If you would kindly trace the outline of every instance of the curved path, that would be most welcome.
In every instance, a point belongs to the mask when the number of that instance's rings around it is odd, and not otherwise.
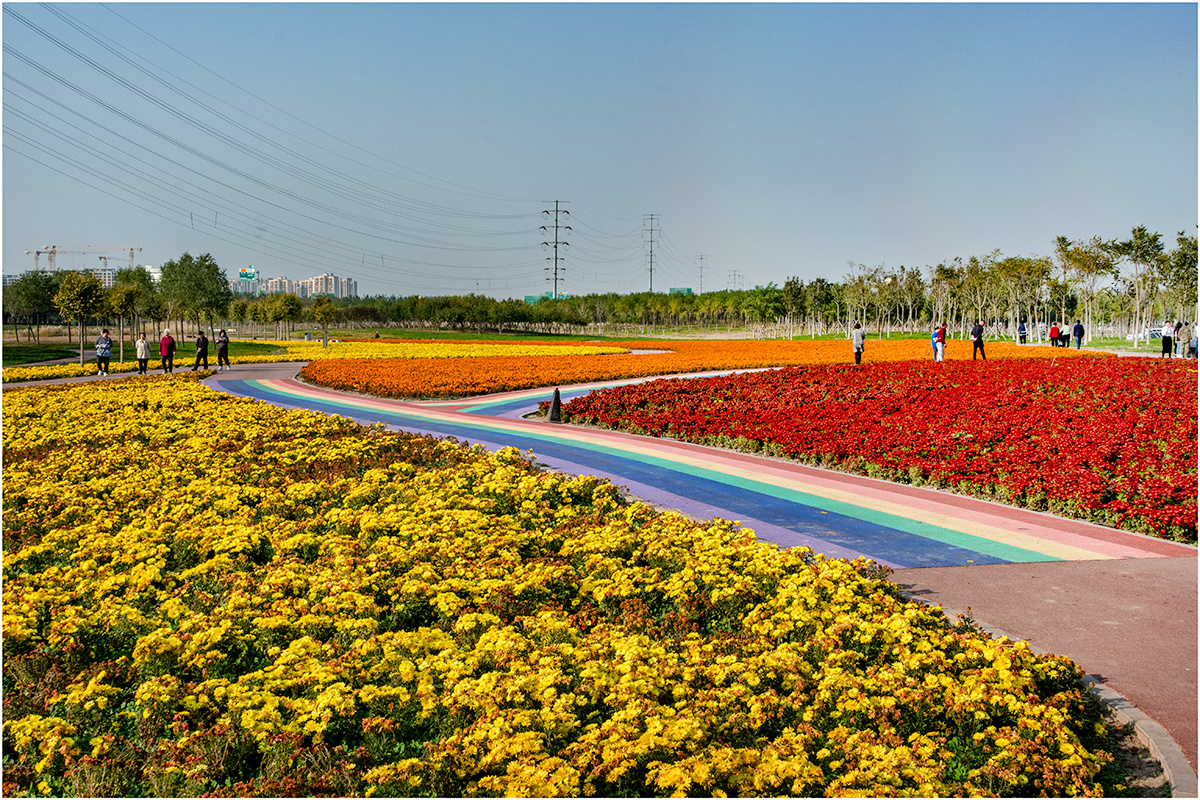
[[[323,389],[294,380],[299,364],[248,366],[214,376],[207,382],[218,390],[283,406],[315,410],[410,432],[447,436],[494,450],[508,445],[530,452],[546,467],[606,477],[641,500],[706,520],[715,516],[739,521],[762,539],[783,546],[805,545],[833,557],[865,556],[896,569],[893,580],[915,597],[943,606],[949,616],[967,609],[991,631],[1028,641],[1036,650],[1066,655],[1132,702],[1173,736],[1188,763],[1177,762],[1174,774],[1178,789],[1194,785],[1197,756],[1197,552],[1194,547],[952,494],[674,441],[523,419],[553,392],[547,388],[457,401],[401,402]],[[611,383],[568,387],[560,392],[564,402],[574,396]]]

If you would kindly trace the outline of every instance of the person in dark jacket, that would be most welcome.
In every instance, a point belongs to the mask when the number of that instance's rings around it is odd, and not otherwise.
[[[219,333],[216,339],[218,368],[218,371],[231,369],[228,355],[229,339],[226,332],[223,328]]]
[[[193,366],[192,371],[196,371],[203,360],[203,369],[208,370],[208,340],[202,329],[198,335],[196,341],[196,358]]]
[[[1019,325],[1018,329],[1019,343],[1023,345],[1027,343],[1027,328],[1025,322],[1022,321]]]
[[[162,360],[162,368],[164,373],[169,373],[173,372],[173,362],[176,350],[176,345],[175,341],[171,335],[169,329],[164,329],[162,337],[160,341],[160,356]]]
[[[976,361],[976,354],[982,356],[983,360],[986,360],[986,355],[984,349],[983,334],[984,336],[984,327],[980,320],[976,320],[970,334],[973,346],[973,352],[972,359]]]
[[[1078,319],[1073,327],[1072,334],[1075,341],[1075,346],[1077,350],[1080,349],[1082,339],[1085,333],[1084,327]]]
[[[109,335],[108,329],[104,329],[95,342],[95,347],[97,355],[98,375],[106,376],[108,373],[112,346],[113,342]]]

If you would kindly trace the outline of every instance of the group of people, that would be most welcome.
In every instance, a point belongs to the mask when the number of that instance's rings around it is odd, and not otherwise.
[[[1072,328],[1068,329],[1065,324],[1060,328],[1057,322],[1052,323],[1048,336],[1051,347],[1059,347],[1068,348],[1073,337],[1076,350],[1080,349],[1082,340],[1085,334],[1085,328],[1078,319]],[[1021,343],[1025,343],[1025,336],[1021,333]],[[1020,327],[1024,328],[1024,322]]]
[[[931,335],[931,345],[933,352],[933,358],[935,362],[944,361],[945,347],[948,336],[946,323],[941,323],[933,328]],[[970,332],[970,339],[972,343],[972,360],[987,360],[984,345],[984,326],[980,320],[976,320]]]
[[[108,376],[113,340],[109,337],[109,329],[104,329],[96,341],[95,346],[97,357],[98,375]],[[169,329],[165,329],[159,343],[159,353],[164,373],[173,373],[176,351],[176,342]],[[151,346],[144,333],[140,333],[136,345],[136,356],[139,375],[148,374]],[[226,331],[222,328],[215,339],[218,370],[232,370],[228,357],[229,339]],[[202,368],[208,370],[208,353],[209,341],[202,329],[196,339],[196,349],[195,360],[192,371]]]
[[[1161,337],[1161,350],[1160,357],[1170,357],[1174,355],[1185,358],[1190,357],[1196,347],[1195,332],[1192,324],[1176,321],[1174,325],[1164,324]]]
[[[1192,324],[1176,321],[1173,326],[1168,322],[1162,329],[1161,356],[1195,357],[1197,349],[1197,334]],[[1072,338],[1076,349],[1080,349],[1086,330],[1078,319],[1071,328],[1053,322],[1047,334],[1052,347],[1069,348]],[[944,322],[933,328],[930,338],[934,362],[944,361],[947,327]],[[984,326],[980,320],[976,320],[970,332],[970,339],[973,345],[972,360],[986,359],[984,344]],[[851,334],[855,363],[860,365],[865,344],[865,332],[860,323],[854,322]],[[1020,344],[1026,344],[1028,332],[1026,324],[1022,321],[1017,330]]]

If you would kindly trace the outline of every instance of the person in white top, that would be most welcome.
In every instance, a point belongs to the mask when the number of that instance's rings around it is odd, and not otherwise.
[[[852,339],[854,355],[856,364],[861,364],[861,358],[864,351],[865,337],[865,332],[857,321],[853,326],[852,335]]]

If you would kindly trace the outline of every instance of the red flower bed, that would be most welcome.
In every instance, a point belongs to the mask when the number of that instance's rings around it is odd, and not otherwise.
[[[598,391],[563,405],[564,419],[702,443],[747,449],[906,482],[933,484],[1041,510],[1108,523],[1182,541],[1197,541],[1197,373],[1195,362],[1104,358],[1059,360],[876,364],[870,367],[814,366],[702,379],[668,379]]]

